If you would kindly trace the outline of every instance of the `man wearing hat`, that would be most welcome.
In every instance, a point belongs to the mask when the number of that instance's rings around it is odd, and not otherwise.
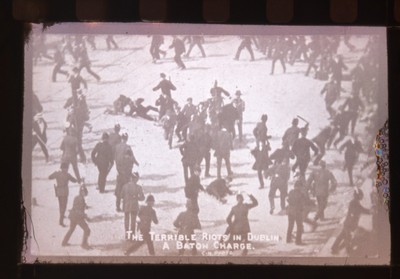
[[[236,96],[236,97],[232,102],[233,105],[236,109],[238,113],[238,117],[237,122],[239,138],[239,142],[242,142],[242,129],[243,117],[243,113],[245,110],[245,104],[244,100],[242,100],[240,96],[242,95],[240,90],[237,90],[235,94]]]
[[[155,255],[154,246],[151,237],[150,233],[151,229],[151,223],[158,224],[158,220],[156,212],[153,207],[155,202],[154,195],[149,194],[146,199],[146,205],[140,207],[139,211],[138,216],[140,220],[138,223],[138,228],[142,236],[142,240],[135,242],[125,253],[125,255],[129,255],[137,250],[142,245],[146,242],[148,249],[150,255]]]
[[[97,167],[99,172],[98,179],[98,188],[100,193],[104,193],[106,183],[106,179],[108,174],[114,163],[113,156],[113,151],[111,146],[108,141],[110,136],[106,133],[103,133],[102,138],[102,142],[97,143],[91,154],[92,161]]]
[[[197,113],[197,109],[195,105],[193,105],[193,100],[190,96],[188,99],[187,97],[187,102],[180,112],[182,116],[182,122],[183,122],[181,130],[182,130],[182,134],[183,140],[187,140],[187,134],[189,126],[189,124],[192,118],[192,116],[196,114]]]
[[[308,187],[317,199],[318,207],[317,213],[314,218],[314,224],[319,219],[324,220],[325,214],[324,216],[324,211],[327,205],[329,193],[334,191],[337,186],[337,182],[332,172],[326,169],[326,162],[322,159],[319,164],[320,164],[320,170],[314,170],[310,175],[307,181]]]
[[[142,188],[141,186],[137,184],[139,177],[138,173],[133,173],[130,178],[129,182],[124,185],[121,191],[121,197],[123,201],[123,210],[125,217],[124,221],[126,238],[128,238],[128,231],[135,235],[136,231],[136,220],[139,209],[139,201],[143,201],[145,199]]]
[[[68,242],[70,238],[76,227],[76,226],[80,226],[83,230],[83,238],[81,246],[82,248],[87,250],[91,248],[88,243],[88,238],[91,232],[87,223],[86,224],[86,219],[88,219],[87,215],[85,214],[85,210],[87,206],[85,200],[85,198],[88,194],[87,188],[85,186],[81,186],[79,191],[79,195],[75,197],[72,208],[69,215],[70,223],[70,227],[64,238],[62,242],[62,246],[69,246]]]
[[[165,98],[166,97],[171,97],[171,90],[176,90],[176,88],[173,84],[170,79],[168,80],[166,79],[166,75],[163,73],[161,73],[160,76],[162,79],[159,83],[158,85],[153,88],[153,91],[157,91],[157,90],[161,89],[161,91]]]
[[[77,181],[72,175],[68,173],[68,164],[64,163],[62,163],[60,169],[60,170],[54,172],[47,178],[52,179],[56,179],[56,184],[55,186],[54,184],[56,197],[58,198],[59,204],[59,214],[60,212],[59,220],[59,224],[64,227],[65,227],[64,223],[64,219],[68,200],[69,189],[68,186],[69,181],[76,183]]]

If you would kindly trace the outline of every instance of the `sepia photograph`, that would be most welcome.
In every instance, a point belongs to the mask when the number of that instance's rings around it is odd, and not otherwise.
[[[57,23],[49,28],[34,23],[25,46],[23,149],[22,169],[25,234],[22,262],[75,263],[296,264],[307,265],[390,265],[390,235],[388,189],[388,100],[386,31],[384,27],[261,26],[141,23]]]

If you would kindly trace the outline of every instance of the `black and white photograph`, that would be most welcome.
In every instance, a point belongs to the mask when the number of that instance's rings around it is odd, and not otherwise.
[[[328,264],[388,265],[390,261],[390,229],[388,205],[383,184],[388,185],[388,167],[381,168],[377,161],[388,154],[387,140],[379,138],[387,126],[388,108],[386,29],[382,27],[262,26],[141,23],[88,23],[60,23],[47,28],[35,23],[25,47],[25,72],[22,175],[23,185],[23,203],[27,210],[25,243],[22,258],[23,262],[78,263],[102,262],[107,263],[300,264]]]

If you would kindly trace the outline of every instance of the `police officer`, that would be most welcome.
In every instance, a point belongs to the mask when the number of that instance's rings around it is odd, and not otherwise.
[[[68,186],[69,181],[76,183],[77,181],[72,175],[68,173],[68,164],[64,163],[62,163],[60,169],[60,170],[53,172],[49,177],[49,179],[56,179],[55,192],[57,199],[58,197],[59,205],[59,214],[60,212],[59,220],[59,224],[64,227],[65,227],[64,222],[65,214],[67,206],[68,200],[69,189]]]
[[[140,207],[138,215],[140,221],[138,223],[138,228],[142,236],[142,240],[135,242],[125,253],[125,255],[129,255],[137,250],[142,245],[146,242],[148,249],[150,255],[155,255],[154,246],[151,237],[150,233],[151,229],[151,223],[158,224],[158,220],[156,212],[153,207],[155,202],[154,195],[149,194],[146,199],[146,205]]]
[[[319,150],[319,152],[315,159],[313,163],[314,165],[318,165],[318,164],[323,157],[325,155],[327,142],[328,142],[331,136],[332,131],[332,127],[331,126],[327,126],[318,133],[318,135],[313,138],[312,141],[316,143]]]
[[[124,222],[126,237],[127,239],[129,235],[136,233],[136,220],[139,209],[139,201],[143,201],[145,199],[142,188],[141,186],[137,184],[139,176],[136,172],[130,176],[128,183],[124,184],[121,191],[121,197],[123,201]]]
[[[122,142],[118,144],[115,149],[115,161],[117,172],[116,186],[115,190],[116,200],[116,209],[119,213],[122,211],[120,207],[122,186],[128,182],[129,182],[132,172],[133,166],[134,164],[139,165],[139,164],[135,157],[131,148],[127,143],[128,137],[128,133],[123,133],[121,137]]]
[[[76,226],[80,226],[83,231],[83,237],[81,247],[87,250],[91,249],[88,243],[88,238],[91,232],[87,223],[85,222],[89,219],[85,213],[86,206],[85,198],[88,194],[87,188],[85,186],[81,186],[79,191],[79,195],[75,197],[72,208],[69,215],[70,223],[70,227],[64,238],[62,242],[62,246],[69,246],[68,242],[76,227]]]
[[[92,161],[97,167],[99,172],[98,179],[98,188],[100,193],[104,193],[106,183],[106,179],[108,174],[112,167],[114,162],[113,151],[111,146],[108,141],[110,136],[106,133],[103,133],[102,138],[102,142],[97,143],[91,154]]]
[[[329,193],[334,192],[337,186],[337,182],[332,172],[326,169],[326,164],[324,160],[321,160],[319,164],[321,168],[318,170],[314,170],[310,175],[307,181],[308,186],[311,190],[312,194],[313,192],[315,197],[316,195],[318,205],[318,209],[314,219],[315,226],[318,219],[324,220],[325,217],[324,212],[326,207],[328,203],[328,199]]]
[[[282,162],[277,164],[273,166],[273,174],[271,178],[270,189],[268,197],[270,202],[270,214],[273,214],[275,207],[275,194],[278,189],[280,193],[280,201],[281,213],[286,209],[286,200],[288,189],[288,183],[290,176],[290,168],[287,161],[283,160]]]

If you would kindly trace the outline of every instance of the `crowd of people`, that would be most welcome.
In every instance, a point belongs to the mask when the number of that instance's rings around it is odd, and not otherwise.
[[[350,255],[353,250],[351,233],[356,229],[361,213],[371,213],[360,204],[363,194],[353,174],[360,154],[364,154],[370,139],[365,136],[362,143],[358,137],[369,133],[359,130],[360,122],[366,122],[367,126],[375,121],[377,110],[373,110],[377,97],[379,61],[377,51],[377,38],[371,35],[353,69],[337,51],[342,41],[350,53],[356,51],[348,36],[309,36],[243,36],[233,59],[240,60],[241,50],[246,49],[254,62],[256,49],[262,59],[272,60],[271,76],[275,73],[275,63],[279,60],[284,74],[294,63],[305,63],[304,71],[305,79],[314,71],[314,78],[326,82],[322,87],[316,89],[324,97],[330,124],[324,128],[313,138],[307,137],[311,122],[298,115],[281,137],[281,146],[273,151],[270,142],[272,136],[268,131],[268,119],[280,117],[266,112],[259,116],[259,122],[254,126],[251,137],[255,139],[255,147],[249,151],[249,155],[254,157],[253,169],[257,174],[260,189],[269,188],[268,198],[271,214],[275,214],[275,198],[278,190],[280,194],[280,215],[287,215],[288,221],[286,243],[292,242],[294,225],[296,223],[295,244],[303,245],[304,222],[310,225],[310,232],[318,229],[319,221],[324,220],[329,197],[338,187],[337,177],[333,174],[331,161],[325,159],[327,151],[343,153],[342,165],[348,176],[347,186],[354,186],[354,198],[350,203],[343,230],[332,248],[332,253],[336,253],[344,246]],[[177,227],[177,234],[188,237],[201,227],[199,212],[208,208],[199,208],[199,192],[203,191],[216,198],[216,202],[227,203],[226,196],[236,194],[236,203],[227,217],[226,242],[249,242],[247,236],[250,231],[249,210],[257,205],[263,194],[256,197],[245,192],[237,193],[229,188],[235,177],[231,162],[231,154],[235,149],[244,147],[243,121],[247,107],[241,91],[230,92],[215,81],[208,98],[195,105],[190,96],[184,105],[173,99],[173,91],[179,90],[165,73],[160,73],[160,83],[154,85],[153,92],[161,92],[154,106],[144,106],[145,97],[132,99],[128,96],[120,95],[106,112],[111,116],[117,114],[141,118],[157,123],[162,129],[167,145],[181,154],[183,194],[187,198],[186,208],[171,225]],[[77,225],[84,230],[82,248],[91,249],[88,241],[90,230],[87,222],[85,197],[88,192],[78,166],[78,158],[83,164],[87,161],[83,146],[84,128],[95,129],[90,123],[90,105],[86,101],[87,82],[81,75],[83,69],[97,80],[101,80],[100,76],[91,69],[88,44],[93,52],[96,48],[94,36],[66,36],[54,49],[54,57],[49,56],[45,50],[38,51],[33,60],[37,61],[43,57],[55,60],[51,81],[56,81],[60,73],[71,86],[71,94],[64,106],[68,113],[64,127],[64,136],[60,144],[62,155],[60,159],[60,169],[48,177],[56,180],[55,190],[59,203],[59,224],[63,227],[67,207],[69,182],[81,184],[79,194],[74,200],[69,216],[70,222],[69,229],[61,244],[66,246]],[[115,164],[117,173],[115,189],[116,211],[124,214],[124,228],[127,241],[137,232],[136,224],[138,218],[138,231],[143,237],[141,241],[134,241],[125,254],[134,253],[143,243],[147,244],[150,256],[156,254],[150,235],[152,223],[158,224],[157,214],[153,207],[157,197],[152,195],[145,196],[139,182],[141,176],[133,170],[133,166],[139,164],[128,141],[128,132],[121,132],[121,124],[115,124],[111,133],[104,132],[90,154],[91,161],[98,169],[97,190],[104,195],[109,172]],[[207,42],[203,36],[174,36],[169,49],[174,49],[174,60],[180,69],[188,68],[181,59],[189,56],[194,46],[198,47],[203,58],[207,57],[203,45]],[[47,139],[45,117],[39,98],[34,94],[32,103],[33,117],[33,149],[38,143],[48,162],[50,154],[46,146]],[[168,49],[161,50],[165,36],[153,35],[150,44],[150,52],[153,63],[165,58]],[[205,178],[211,177],[213,156],[216,163],[216,178],[206,187],[202,183],[202,172]],[[71,72],[63,70],[66,54],[75,62]],[[108,49],[118,49],[118,45],[111,36],[107,36]],[[343,88],[343,82],[351,83],[351,92]],[[249,196],[250,203],[244,202],[245,195]],[[309,218],[310,213],[315,210],[314,218]],[[196,248],[193,244],[192,254],[196,255]],[[71,164],[74,176],[68,171]],[[242,252],[246,256],[248,252],[246,247]],[[182,247],[178,255],[185,254]],[[223,162],[227,172],[222,171]],[[264,186],[270,180],[269,187]]]

